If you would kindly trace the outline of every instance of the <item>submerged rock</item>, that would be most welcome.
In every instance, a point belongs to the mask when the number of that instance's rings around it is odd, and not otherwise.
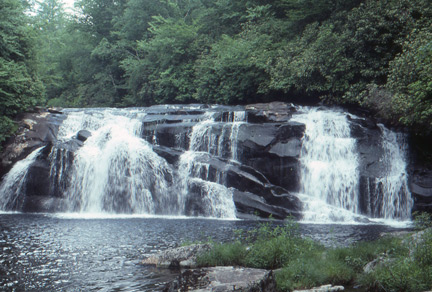
[[[168,284],[163,291],[165,292],[184,291],[204,292],[209,291],[220,291],[218,292],[229,291],[258,292],[276,292],[276,284],[273,272],[268,270],[236,267],[229,266],[227,267],[217,267],[192,270],[188,270],[182,273],[178,278],[178,279]]]

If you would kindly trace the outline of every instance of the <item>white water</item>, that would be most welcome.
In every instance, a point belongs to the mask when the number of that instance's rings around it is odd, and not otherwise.
[[[153,214],[158,211],[158,206],[171,206],[171,210],[164,209],[170,213],[176,214],[180,211],[177,204],[169,204],[173,201],[170,197],[170,184],[166,177],[172,176],[172,171],[166,161],[153,152],[150,144],[138,137],[141,131],[141,123],[139,119],[113,114],[109,110],[97,113],[97,116],[85,114],[84,112],[75,112],[68,115],[60,130],[62,137],[70,137],[80,129],[86,129],[91,131],[92,135],[75,154],[70,185],[66,191],[70,210],[88,213],[113,212],[128,213],[140,213]]]
[[[413,203],[410,192],[408,188],[408,175],[406,169],[406,157],[407,146],[402,135],[396,133],[389,130],[382,125],[379,126],[382,132],[382,144],[384,151],[382,161],[386,168],[385,172],[381,178],[376,178],[375,185],[375,200],[374,205],[379,206],[374,213],[374,217],[386,218],[387,219],[392,218],[409,219],[411,215],[411,211]]]
[[[238,160],[238,137],[240,126],[245,123],[246,116],[244,111],[237,111],[233,113],[233,115],[231,129],[230,140],[230,144],[231,160],[236,161]]]
[[[304,134],[300,160],[301,164],[301,192],[307,196],[308,200],[305,200],[306,210],[304,214],[304,220],[309,221],[317,220],[322,221],[342,221],[334,219],[340,217],[345,221],[350,214],[358,212],[359,175],[358,170],[358,160],[355,139],[351,138],[349,125],[345,113],[312,108],[301,114],[294,116],[295,120],[306,124],[306,130]],[[346,209],[349,213],[337,211]],[[323,205],[328,204],[331,208]]]
[[[299,114],[295,115],[293,119],[306,125],[306,129],[303,139],[301,155],[301,187],[299,196],[304,204],[303,221],[308,222],[324,223],[339,222],[365,222],[385,220],[387,224],[396,220],[405,225],[410,218],[413,202],[408,188],[406,168],[406,145],[403,140],[403,136],[387,129],[381,124],[383,156],[380,161],[387,169],[381,178],[376,178],[370,187],[375,189],[370,191],[375,199],[372,203],[375,207],[372,215],[373,219],[360,214],[359,205],[360,194],[359,185],[359,159],[356,147],[356,140],[351,137],[349,122],[345,113],[330,110],[313,108],[302,108]]]
[[[71,111],[61,127],[59,137],[66,141],[83,129],[89,130],[92,134],[75,153],[72,169],[66,165],[70,163],[66,156],[68,152],[55,150],[51,153],[52,165],[58,165],[51,169],[52,176],[59,180],[62,178],[69,179],[68,187],[64,190],[69,204],[69,210],[86,214],[141,214],[148,215],[163,214],[171,216],[181,216],[185,214],[186,202],[190,192],[189,188],[191,184],[198,185],[198,180],[209,168],[208,164],[195,162],[197,154],[217,154],[218,141],[224,138],[213,128],[217,124],[214,111],[206,113],[190,134],[190,150],[181,155],[180,161],[175,169],[153,151],[152,145],[140,138],[143,112],[135,112],[112,109],[90,111]],[[230,190],[216,183],[201,180],[199,183],[206,216],[214,218],[235,218],[235,209]]]
[[[50,155],[52,183],[66,196],[70,211],[88,215],[109,216],[116,213],[149,216],[184,216],[186,212],[186,202],[191,195],[199,196],[201,212],[210,218],[235,218],[235,209],[231,190],[225,187],[223,170],[217,170],[207,161],[220,159],[227,163],[239,163],[242,157],[238,145],[238,133],[246,118],[244,111],[232,111],[223,115],[211,111],[204,114],[190,132],[188,149],[181,155],[177,165],[171,166],[153,151],[152,145],[141,138],[143,117],[147,114],[139,109],[98,109],[94,110],[71,110],[60,128],[58,137],[59,141],[69,141],[79,130],[86,129],[93,134],[73,155],[65,149],[54,148]],[[293,120],[306,124],[301,153],[301,192],[299,196],[305,205],[304,222],[333,223],[365,222],[371,219],[359,214],[359,159],[356,147],[356,140],[352,138],[346,114],[331,110],[308,108],[300,108]],[[382,176],[368,182],[374,202],[370,202],[374,207],[369,215],[384,220],[408,220],[413,203],[407,185],[406,160],[405,156],[406,148],[402,136],[381,126],[384,153],[381,163],[387,167]],[[0,189],[0,210],[18,209],[14,206],[19,203],[19,195],[23,193],[24,183],[28,168],[42,149],[38,149],[14,167],[4,179]]]
[[[3,179],[2,183],[0,186],[0,210],[16,210],[18,205],[20,204],[20,199],[24,193],[25,182],[29,168],[36,159],[41,151],[45,147],[40,147],[31,153],[24,159],[16,163]]]
[[[216,182],[209,181],[210,164],[200,161],[199,157],[207,157],[208,160],[211,155],[221,158],[226,156],[225,150],[228,143],[229,146],[228,155],[231,160],[237,160],[237,138],[240,125],[244,123],[245,117],[244,111],[238,112],[230,112],[228,118],[228,122],[215,121],[216,113],[210,112],[206,113],[203,119],[193,127],[190,136],[190,141],[189,150],[184,152],[180,157],[178,169],[178,173],[181,202],[185,203],[190,190],[191,185],[200,188],[205,212],[208,216],[222,218],[235,218],[235,208],[232,196],[232,191],[223,186],[222,172],[217,171],[216,176]],[[229,131],[229,139],[225,139]],[[221,128],[218,131],[218,123]]]

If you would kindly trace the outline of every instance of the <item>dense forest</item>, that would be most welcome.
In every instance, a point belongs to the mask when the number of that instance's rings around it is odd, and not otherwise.
[[[422,134],[430,134],[432,127],[432,9],[431,0],[205,0],[76,0],[74,13],[66,13],[61,0],[0,0],[0,142],[14,131],[14,117],[19,113],[30,109],[36,105],[70,107],[117,106],[146,106],[159,103],[206,103],[241,104],[274,100],[307,103],[321,101],[328,104],[337,104],[364,108],[395,125],[407,126]]]

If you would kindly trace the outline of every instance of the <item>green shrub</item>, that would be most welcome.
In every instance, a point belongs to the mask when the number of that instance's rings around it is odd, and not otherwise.
[[[348,285],[359,284],[369,291],[424,291],[432,288],[432,229],[426,229],[419,240],[413,245],[411,240],[395,237],[386,237],[370,242],[360,242],[348,247],[326,248],[310,239],[300,237],[297,225],[290,221],[284,226],[272,226],[268,224],[263,224],[258,228],[245,233],[239,232],[237,240],[233,243],[215,244],[212,250],[198,257],[198,264],[202,266],[231,265],[239,265],[257,268],[275,269],[282,268],[276,272],[277,288],[281,291],[289,291],[300,288],[308,288],[325,284],[333,284]],[[365,265],[378,258],[383,258],[369,274],[364,272]]]
[[[356,274],[354,270],[342,260],[335,256],[335,253],[324,253],[314,253],[298,258],[294,261],[291,262],[284,268],[276,274],[276,280],[278,289],[284,291],[302,288],[307,288],[331,283],[332,284],[346,284],[352,282],[354,279]]]
[[[432,287],[432,268],[419,266],[416,262],[406,257],[400,257],[396,259],[391,259],[387,262],[381,264],[371,273],[360,275],[359,281],[363,286],[367,287],[368,291],[390,291],[411,292],[426,291]]]
[[[244,260],[246,252],[246,248],[243,244],[237,241],[233,243],[218,244],[214,244],[212,249],[210,251],[198,256],[197,261],[198,266],[215,266],[238,265],[244,265]]]

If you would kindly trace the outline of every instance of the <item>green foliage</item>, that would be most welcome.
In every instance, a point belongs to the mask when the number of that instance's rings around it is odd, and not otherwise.
[[[348,247],[325,248],[309,239],[301,237],[294,222],[289,221],[283,226],[273,226],[269,224],[263,224],[258,228],[245,233],[239,232],[238,237],[233,243],[213,244],[212,250],[198,257],[198,263],[202,266],[229,265],[238,265],[258,268],[279,269],[276,273],[277,288],[281,291],[290,291],[301,288],[308,288],[330,283],[336,285],[350,285],[359,284],[369,291],[424,291],[432,288],[432,230],[428,229],[414,240],[395,237],[384,237],[378,240],[370,242],[360,242]],[[371,272],[365,272],[364,267],[373,261],[377,261]]]
[[[8,137],[13,134],[16,130],[16,126],[13,121],[9,118],[5,116],[0,116],[0,144],[4,142],[7,138]]]
[[[232,104],[258,102],[284,99],[288,101],[314,100],[319,97],[326,103],[349,104],[366,107],[393,123],[411,126],[421,133],[430,133],[432,122],[432,85],[430,81],[432,62],[431,36],[432,10],[429,0],[239,0],[118,0],[114,1],[80,0],[75,4],[81,13],[72,16],[65,13],[60,0],[40,0],[38,10],[32,18],[24,14],[20,0],[5,0],[0,3],[0,54],[3,74],[12,77],[3,83],[4,104],[11,104],[10,112],[19,112],[38,102],[43,102],[44,92],[49,105],[68,106],[135,106],[159,103],[195,102]],[[25,90],[20,80],[27,80],[31,86]]]
[[[290,291],[294,289],[306,287],[314,287],[325,284],[347,284],[353,281],[356,274],[350,266],[336,258],[328,256],[324,256],[317,254],[314,256],[308,256],[303,258],[299,258],[289,264],[276,274],[277,288],[282,291]]]
[[[390,64],[390,68],[389,81],[387,85],[388,89],[394,93],[392,103],[394,111],[400,116],[400,121],[404,124],[413,126],[421,129],[424,131],[430,132],[432,128],[432,42],[432,22],[429,27],[421,30],[414,29],[411,35],[405,42],[403,48],[403,52],[397,56]]]
[[[129,79],[130,98],[135,104],[142,105],[147,105],[157,103],[165,103],[177,101],[187,102],[192,100],[194,85],[193,85],[195,74],[193,67],[194,59],[198,56],[204,41],[198,34],[198,30],[197,26],[187,23],[182,19],[176,21],[159,17],[155,17],[151,25],[152,38],[147,40],[138,42],[138,57],[129,57],[123,61],[122,65]]]
[[[414,212],[413,216],[415,220],[414,222],[416,230],[423,230],[428,228],[432,228],[432,214],[431,214],[424,212],[420,213],[418,212]]]
[[[197,257],[197,264],[200,266],[214,266],[237,265],[244,265],[244,258],[247,253],[247,249],[241,242],[237,241],[236,242],[223,244],[214,243],[212,249],[208,252],[204,254]]]
[[[33,49],[34,41],[32,28],[28,25],[29,21],[28,17],[24,12],[24,8],[20,0],[5,0],[0,2],[0,142],[4,141],[15,129],[12,119],[19,113],[29,109],[42,101],[43,91],[43,86],[36,76],[35,67],[35,61],[33,55]]]
[[[273,227],[269,224],[262,224],[259,228],[251,230],[245,234],[240,233],[237,240],[233,243],[221,244],[214,244],[212,250],[202,255],[198,259],[198,263],[203,266],[222,265],[239,265],[257,268],[276,269],[284,266],[305,256],[314,255],[321,252],[322,247],[310,240],[301,238],[297,231],[297,225],[291,221],[287,221],[286,225]]]
[[[371,273],[364,275],[360,280],[361,283],[369,289],[373,291],[398,291],[411,292],[424,291],[430,289],[432,284],[431,277],[432,270],[430,266],[420,266],[408,258],[403,258],[401,257],[394,260],[389,264],[383,264],[378,267]]]
[[[284,226],[271,227],[270,225],[263,225],[254,232],[253,236],[255,239],[252,245],[250,246],[249,251],[245,259],[246,266],[258,268],[275,269],[280,268],[301,257],[312,252],[313,250],[319,248],[316,244],[310,240],[301,238],[297,232],[295,224],[294,225],[291,221]]]
[[[196,88],[197,92],[195,96],[197,100],[209,103],[221,103],[225,104],[242,103],[248,100],[253,100],[256,95],[261,82],[265,79],[267,74],[253,62],[254,44],[241,38],[235,39],[225,35],[220,41],[213,45],[211,51],[203,56],[197,63],[196,68],[197,73]]]

